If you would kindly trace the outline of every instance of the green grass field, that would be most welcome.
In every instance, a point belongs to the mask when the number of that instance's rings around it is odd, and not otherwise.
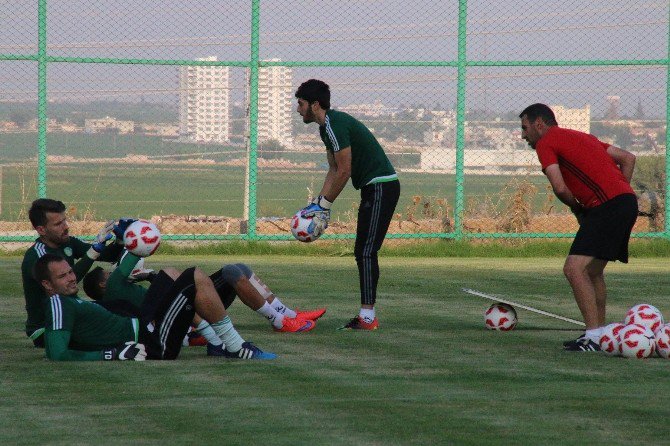
[[[202,347],[186,348],[178,361],[137,363],[48,363],[41,352],[31,347],[21,330],[24,319],[18,257],[0,257],[0,444],[314,444],[343,445],[468,444],[635,445],[666,444],[670,435],[667,419],[670,412],[664,390],[670,377],[670,362],[661,359],[629,360],[592,353],[563,353],[560,341],[579,335],[572,325],[519,309],[519,328],[506,334],[484,330],[483,312],[491,302],[460,292],[466,286],[579,320],[579,315],[561,271],[562,258],[421,258],[383,257],[378,310],[381,327],[377,332],[339,332],[334,329],[355,314],[358,305],[356,268],[352,257],[326,257],[317,265],[314,257],[268,256],[156,256],[147,263],[185,267],[195,263],[210,271],[223,263],[242,260],[252,266],[287,304],[303,308],[327,305],[328,311],[315,330],[302,335],[273,333],[266,322],[238,302],[231,307],[230,314],[242,335],[280,356],[272,362],[225,361],[206,357]],[[607,277],[610,289],[609,321],[622,319],[627,308],[642,301],[654,304],[669,317],[670,264],[664,259],[633,259],[629,265],[610,265]]]

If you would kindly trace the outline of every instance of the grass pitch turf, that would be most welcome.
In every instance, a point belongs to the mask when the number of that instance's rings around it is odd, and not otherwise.
[[[483,312],[492,302],[462,293],[463,286],[505,296],[515,301],[579,320],[579,314],[561,272],[562,259],[383,258],[378,301],[380,328],[377,332],[343,332],[334,330],[358,311],[357,277],[353,258],[313,258],[282,256],[204,257],[157,256],[147,260],[153,266],[196,264],[211,272],[224,263],[246,261],[288,305],[301,308],[327,306],[329,310],[313,332],[298,335],[273,333],[263,319],[237,302],[229,311],[242,336],[279,355],[277,361],[229,361],[205,357],[203,347],[185,348],[179,360],[172,362],[121,363],[51,363],[43,359],[43,351],[32,348],[22,332],[24,318],[18,257],[0,259],[0,444],[334,444],[401,444],[590,444],[666,444],[670,434],[666,390],[670,377],[670,362],[661,359],[629,360],[590,353],[563,353],[560,342],[580,334],[569,324],[519,309],[519,328],[506,334],[484,330]],[[632,259],[629,265],[610,264],[606,273],[610,290],[609,321],[621,320],[627,308],[639,302],[653,303],[670,318],[670,265],[666,259]]]

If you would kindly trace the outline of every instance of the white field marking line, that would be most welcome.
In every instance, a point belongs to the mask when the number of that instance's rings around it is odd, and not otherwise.
[[[520,308],[543,315],[558,319],[575,324],[580,326],[585,327],[585,323],[569,318],[527,306],[507,300],[501,298],[496,296],[480,292],[472,289],[466,288],[462,288],[463,292],[481,297],[498,302],[507,304],[516,307]]]

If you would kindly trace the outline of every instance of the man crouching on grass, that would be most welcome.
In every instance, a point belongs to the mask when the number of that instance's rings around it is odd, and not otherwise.
[[[183,340],[196,312],[210,323],[221,343],[221,357],[245,359],[274,359],[276,355],[262,351],[249,342],[245,342],[236,331],[225,310],[210,278],[198,268],[189,268],[174,279],[161,271],[151,287],[161,285],[160,297],[150,311],[142,311],[143,318],[125,317],[112,313],[98,304],[77,297],[78,287],[74,271],[66,259],[54,254],[44,254],[35,264],[33,272],[35,280],[42,286],[49,297],[46,301],[45,345],[47,358],[53,360],[73,360],[77,361],[112,360],[176,359],[180,352]]]
[[[599,351],[599,341],[606,318],[606,287],[604,277],[604,269],[609,261],[628,262],[628,246],[630,235],[638,214],[637,198],[630,185],[635,163],[635,156],[627,151],[600,141],[593,135],[559,127],[553,112],[547,105],[537,103],[528,107],[520,113],[522,136],[535,151],[556,196],[573,211],[579,223],[579,228],[564,265],[564,273],[570,285],[586,326],[586,331],[580,338],[563,343],[566,351]]]

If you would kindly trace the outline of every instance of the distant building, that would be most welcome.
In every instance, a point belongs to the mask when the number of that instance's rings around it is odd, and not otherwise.
[[[135,126],[134,121],[124,121],[118,120],[112,117],[107,116],[99,119],[85,119],[84,126],[84,132],[89,134],[96,133],[101,133],[113,131],[118,131],[119,134],[126,134],[134,132]]]
[[[553,105],[549,107],[554,111],[559,126],[588,133],[590,133],[590,126],[591,116],[590,103],[581,108],[570,109],[560,105]]]
[[[181,66],[179,70],[179,133],[181,138],[188,141],[201,142],[228,142],[230,134],[230,120],[229,67],[217,66]],[[218,61],[216,56],[195,59],[199,61]]]
[[[280,66],[260,67],[258,77],[258,106],[257,137],[259,142],[274,140],[285,146],[293,144],[292,133],[292,123],[291,119],[293,95],[292,76],[292,68]],[[246,92],[247,104],[249,101],[249,73],[247,69],[247,88]],[[270,59],[266,61],[277,62],[281,59]]]
[[[503,150],[471,149],[467,148],[464,153],[464,174],[496,175],[542,174],[535,153],[532,149],[520,150]],[[455,174],[456,152],[454,148],[437,148],[433,147],[422,150],[421,155],[420,167],[421,171]]]

